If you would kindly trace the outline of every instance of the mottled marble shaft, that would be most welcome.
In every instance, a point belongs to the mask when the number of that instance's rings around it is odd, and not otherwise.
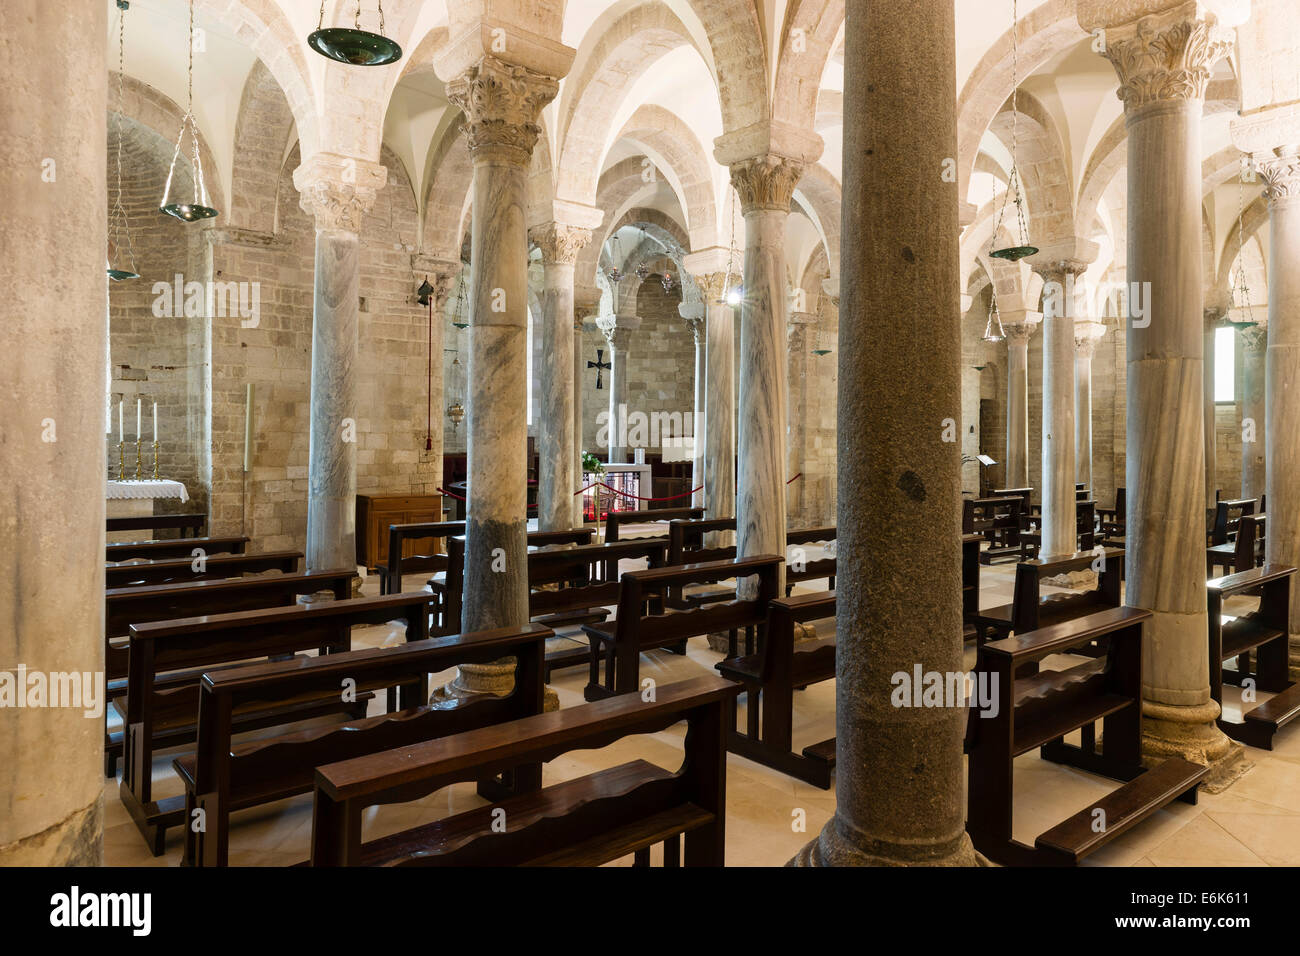
[[[1071,554],[1076,551],[1075,457],[1074,320],[1057,298],[1044,314],[1043,367],[1043,398],[1041,467],[1042,525],[1041,553],[1044,557]]]
[[[468,631],[522,624],[528,621],[528,589],[526,559],[526,504],[527,376],[527,245],[525,221],[526,168],[493,151],[474,154],[474,212],[471,235],[474,276],[471,307],[468,424],[468,509],[463,628]]]
[[[1006,466],[1005,473],[1006,488],[1029,488],[1028,426],[1028,345],[1029,331],[1017,335],[1009,329],[1006,340],[1008,351],[1008,377]]]
[[[537,427],[539,464],[538,491],[538,526],[540,530],[566,530],[573,526],[573,492],[579,487],[578,456],[580,452],[575,450],[573,402],[575,390],[574,368],[573,293],[574,264],[548,261],[544,266],[545,284],[542,307],[542,350],[544,358],[540,370],[541,412]]]
[[[1089,349],[1079,349],[1076,353],[1074,363],[1075,409],[1075,481],[1084,483],[1087,488],[1092,489],[1092,414],[1091,393],[1093,352]]]
[[[787,461],[786,465],[787,479],[805,472],[808,463],[807,430],[808,377],[809,371],[808,325],[792,322],[788,337],[788,354]],[[792,528],[802,527],[806,522],[805,492],[807,476],[786,485],[787,520]]]
[[[1203,337],[1203,384],[1202,393],[1205,490],[1205,503],[1207,508],[1214,508],[1216,504],[1216,491],[1218,487],[1217,471],[1216,408],[1214,395],[1215,391],[1215,334],[1213,326],[1207,321]]]
[[[740,355],[737,456],[737,552],[739,556],[785,553],[786,513],[786,431],[787,397],[786,305],[784,240],[788,211],[759,208],[746,211],[745,285],[740,324]]]
[[[693,445],[693,466],[691,482],[692,494],[691,505],[695,507],[705,507],[705,470],[706,372],[706,332],[703,324],[697,320],[696,327],[692,330],[694,346],[693,417],[692,425]]]
[[[584,450],[582,381],[585,368],[586,358],[582,353],[583,340],[582,317],[576,314],[571,332],[573,361],[573,423],[572,427],[573,453],[575,464],[575,490],[580,487],[582,478],[581,457]],[[570,499],[572,528],[580,528],[584,525],[583,495],[575,495]]]
[[[918,0],[902,5],[851,0],[846,5],[845,101],[855,105],[845,112],[841,268],[846,276],[840,302],[837,441],[838,533],[835,815],[795,862],[828,865],[973,865],[976,857],[964,827],[962,740],[968,711],[959,700],[933,707],[894,707],[895,673],[963,671],[960,564],[960,445],[943,441],[943,420],[961,417],[957,195],[916,171],[939,168],[955,151],[955,24],[951,0]],[[899,525],[917,532],[897,535]]]
[[[356,400],[358,365],[359,271],[358,236],[349,230],[318,228],[316,232],[313,313],[309,455],[309,483],[306,562],[307,570],[326,570],[356,567],[355,528],[356,452],[359,439]]]
[[[3,385],[5,420],[0,450],[0,669],[27,696],[33,674],[77,673],[77,688],[93,694],[80,706],[18,706],[11,699],[0,713],[0,866],[93,866],[102,864],[103,670],[105,504],[106,220],[107,65],[105,59],[106,4],[52,4],[38,0],[5,3],[5,55],[0,61],[0,81],[8,92],[0,102],[0,129],[7,159],[0,169],[0,246],[6,266],[0,276],[5,315],[0,325],[0,344],[6,357]],[[140,278],[135,295],[147,292],[149,279]]]
[[[624,463],[632,461],[632,452],[625,442],[631,429],[628,420],[634,409],[629,406],[628,373],[629,369],[629,332],[624,328],[615,328],[607,337],[609,352],[608,360],[611,366],[607,371],[608,401],[608,463]]]
[[[1245,330],[1242,334],[1242,478],[1241,497],[1259,499],[1266,491],[1266,334],[1261,330]]]
[[[724,303],[708,302],[707,307],[706,342],[705,503],[707,518],[734,517],[736,504],[735,467],[735,343],[735,314],[732,307]]]

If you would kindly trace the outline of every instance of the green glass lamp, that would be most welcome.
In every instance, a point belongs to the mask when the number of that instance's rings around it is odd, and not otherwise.
[[[402,56],[401,47],[394,41],[384,36],[382,31],[385,27],[381,1],[377,4],[380,33],[375,33],[363,30],[360,26],[361,4],[359,0],[353,27],[323,27],[325,1],[322,1],[318,28],[308,36],[307,42],[310,48],[329,59],[349,65],[366,66],[381,66],[397,62]]]

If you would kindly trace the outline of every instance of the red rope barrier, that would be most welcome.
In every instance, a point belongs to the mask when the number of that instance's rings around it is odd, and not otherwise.
[[[798,479],[802,477],[802,472],[798,473],[786,482],[787,485]]]
[[[602,487],[615,494],[628,498],[640,501],[665,501],[678,499],[692,495],[696,492],[703,489],[703,485],[684,493],[662,497],[644,497],[631,494],[614,488],[603,482],[596,482],[575,492],[575,496],[596,487]]]
[[[463,502],[468,500],[464,497],[460,496],[450,492],[445,489],[439,487],[435,490],[440,493],[454,498]]]

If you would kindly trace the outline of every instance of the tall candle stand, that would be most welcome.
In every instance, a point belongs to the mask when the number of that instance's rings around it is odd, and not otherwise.
[[[156,481],[159,480],[159,443],[156,439],[153,443],[154,460],[153,467],[152,479]]]
[[[124,467],[124,442],[120,440],[118,444],[119,452],[119,469],[117,479],[119,481],[123,481],[125,476]]]
[[[142,441],[137,438],[137,457],[135,475],[135,480],[139,481],[142,480]]]

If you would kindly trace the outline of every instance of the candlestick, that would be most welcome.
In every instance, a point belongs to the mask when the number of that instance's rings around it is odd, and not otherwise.
[[[119,445],[124,441],[124,415],[123,411],[124,405],[124,400],[120,398],[119,403]]]
[[[122,482],[124,479],[124,442],[120,440],[118,444],[119,450],[119,468],[117,480]]]
[[[142,399],[138,398],[137,401],[137,444],[142,438],[141,430],[142,418]]]
[[[156,400],[153,404],[153,438],[156,449],[158,439],[158,408]]]
[[[159,463],[158,458],[159,444],[155,436],[155,439],[153,443],[154,461],[152,479],[155,480],[159,480]]]
[[[137,458],[135,476],[136,481],[142,480],[142,442],[137,439]]]

